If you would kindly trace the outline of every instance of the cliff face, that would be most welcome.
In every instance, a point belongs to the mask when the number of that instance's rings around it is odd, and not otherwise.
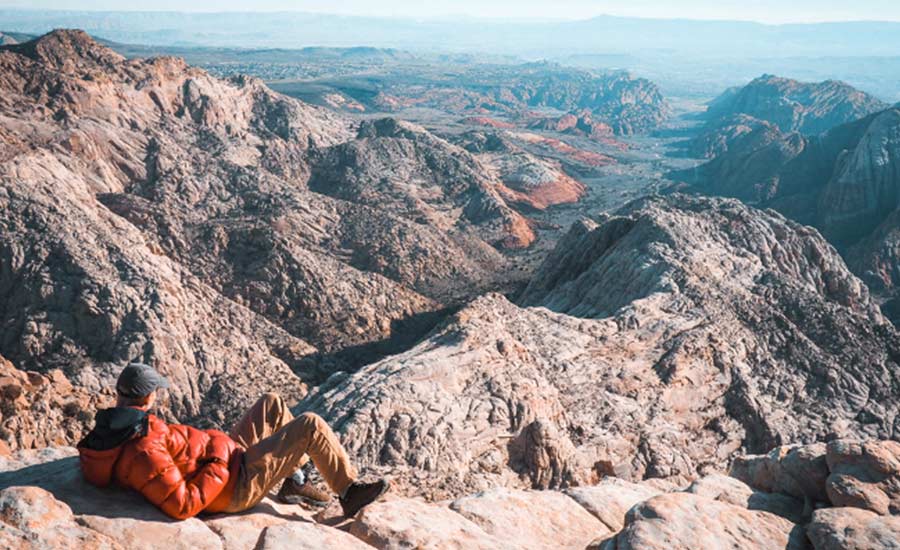
[[[675,197],[638,200],[604,222],[577,224],[541,267],[516,305],[497,295],[480,298],[412,350],[367,367],[345,380],[335,380],[313,392],[301,406],[319,410],[343,431],[354,458],[377,471],[391,475],[411,491],[440,499],[494,486],[563,487],[612,475],[633,480],[661,477],[689,480],[708,467],[725,467],[738,450],[764,451],[785,441],[821,439],[833,431],[875,436],[893,434],[894,373],[898,365],[897,333],[881,315],[862,284],[818,233],[775,214],[758,211],[731,200]]]
[[[527,246],[535,237],[529,223],[498,194],[502,184],[486,175],[472,155],[426,132],[387,119],[357,127],[342,116],[274,93],[253,78],[216,79],[178,59],[126,60],[79,31],[56,31],[38,39],[0,48],[0,348],[18,369],[48,372],[59,367],[75,386],[95,392],[108,383],[116,367],[132,359],[158,365],[175,382],[170,410],[185,419],[221,424],[266,387],[299,399],[306,389],[303,381],[324,378],[335,369],[350,368],[392,349],[394,338],[414,339],[434,323],[434,314],[484,290],[505,289],[521,280],[501,248]]]
[[[855,146],[838,155],[834,164],[834,173],[819,195],[818,204],[818,222],[826,236],[831,236],[844,242],[853,242],[870,233],[892,213],[900,207],[900,109],[889,109],[869,119],[864,132]]]

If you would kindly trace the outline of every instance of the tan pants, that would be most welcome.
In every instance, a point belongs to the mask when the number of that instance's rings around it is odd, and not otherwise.
[[[356,478],[357,474],[336,435],[321,417],[313,413],[304,413],[295,419],[282,398],[275,393],[267,393],[260,398],[232,428],[231,437],[246,449],[231,503],[226,512],[237,512],[253,507],[267,495],[274,487],[292,474],[310,459],[331,489],[337,494],[341,494]]]

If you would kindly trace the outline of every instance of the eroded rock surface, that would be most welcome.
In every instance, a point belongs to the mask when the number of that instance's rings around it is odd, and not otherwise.
[[[0,541],[5,548],[45,550],[61,548],[139,548],[177,550],[201,549],[232,550],[307,548],[457,548],[461,549],[582,548],[596,536],[607,536],[611,531],[573,499],[556,491],[494,491],[469,496],[451,503],[428,503],[420,499],[404,498],[389,494],[385,499],[366,508],[353,520],[344,520],[329,509],[315,514],[298,506],[280,504],[268,498],[249,511],[237,514],[203,515],[183,521],[170,520],[136,493],[113,488],[99,489],[87,484],[81,477],[73,448],[49,448],[39,451],[21,451],[0,460]]]
[[[900,444],[895,441],[860,441],[838,440],[828,443],[826,456],[829,473],[826,484],[828,498],[834,506],[849,506],[866,509],[883,515],[900,513]]]
[[[598,547],[603,550],[709,550],[728,548],[802,550],[808,548],[805,534],[802,529],[784,518],[763,511],[752,511],[719,501],[687,493],[673,493],[655,497],[638,505],[629,512],[624,530]]]
[[[900,109],[891,107],[836,126],[821,135],[805,136],[795,132],[785,132],[770,123],[727,125],[724,139],[728,143],[713,160],[698,168],[675,176],[693,184],[694,190],[704,193],[736,197],[755,205],[776,209],[791,218],[818,228],[845,256],[851,269],[887,301],[897,297],[900,232],[900,168]]]
[[[493,536],[465,517],[444,506],[434,506],[415,499],[391,499],[364,510],[350,526],[350,532],[360,539],[376,547],[390,549],[413,548],[506,549],[516,548],[511,542]]]
[[[867,290],[817,232],[770,212],[761,212],[729,200],[674,196],[636,201],[605,222],[577,224],[545,262],[519,300],[524,308],[494,294],[473,302],[415,348],[323,386],[300,406],[319,410],[346,435],[351,454],[361,463],[398,478],[400,487],[435,498],[458,496],[500,485],[514,487],[559,486],[596,482],[608,474],[631,480],[680,476],[685,486],[706,466],[725,469],[739,452],[764,452],[783,442],[822,440],[839,425],[844,432],[891,438],[896,400],[893,380],[900,341],[894,328],[880,315]],[[522,441],[553,441],[531,455],[522,454]]]
[[[96,394],[111,383],[119,366],[136,359],[156,366],[173,381],[168,411],[184,420],[226,427],[263,390],[275,390],[294,402],[305,394],[307,382],[317,382],[338,370],[349,370],[417,340],[449,309],[483,291],[512,289],[528,275],[498,248],[527,246],[535,237],[529,221],[507,204],[494,180],[469,153],[420,129],[388,119],[358,125],[342,115],[274,93],[256,79],[241,76],[220,80],[173,57],[127,60],[79,31],[59,30],[26,43],[0,46],[0,353],[19,369],[47,375],[61,371],[75,390]],[[50,434],[37,422],[35,440],[74,443],[80,429],[74,425]],[[23,433],[5,439],[16,446],[28,446]]]
[[[733,464],[730,472],[732,476],[762,491],[786,494],[802,499],[806,498],[825,503],[828,499],[825,490],[826,481],[829,475],[829,465],[826,460],[826,447],[824,443],[805,446],[785,446],[776,448],[764,455],[738,457]]]
[[[0,455],[8,454],[11,450],[39,448],[62,445],[81,438],[86,424],[93,418],[92,411],[108,396],[93,394],[81,388],[74,388],[61,369],[55,369],[44,374],[19,370],[0,355]]]
[[[614,477],[605,478],[595,485],[588,485],[567,489],[565,493],[599,519],[612,532],[616,532],[622,529],[627,511],[637,504],[663,493],[649,485],[628,482]]]
[[[811,507],[805,506],[804,500],[789,495],[779,491],[771,491],[767,492],[755,490],[736,478],[722,474],[711,474],[695,481],[686,491],[693,494],[742,507],[751,510],[765,511],[785,518],[795,523],[803,523],[809,519],[808,514],[812,512]]]
[[[594,540],[610,533],[609,528],[572,499],[562,493],[551,491],[516,491],[504,489],[497,489],[456,500],[450,504],[450,508],[475,523],[485,531],[515,548],[538,550],[544,548],[581,549]]]
[[[880,516],[872,512],[856,508],[839,507],[816,510],[807,528],[808,536],[815,550],[867,550],[871,549],[892,550],[900,549],[900,516]]]
[[[731,90],[713,101],[709,109],[708,116],[716,118],[742,114],[775,124],[784,132],[798,131],[810,135],[818,134],[841,124],[856,120],[889,106],[878,99],[843,82],[833,80],[817,83],[807,83],[771,75],[763,75],[738,90]]]
[[[350,520],[342,518],[337,503],[315,513],[302,507],[282,504],[268,498],[252,509],[238,514],[202,515],[179,523],[166,517],[136,494],[114,488],[98,489],[81,480],[74,448],[62,448],[21,451],[0,459],[0,543],[5,548],[41,550],[76,547],[120,549],[141,548],[176,550],[199,548],[229,550],[308,548],[375,548],[388,550],[409,548],[510,549],[530,548],[615,549],[715,549],[724,547],[754,550],[814,548],[866,550],[897,547],[900,530],[894,515],[880,515],[861,508],[829,507],[829,503],[816,503],[817,509],[790,495],[754,490],[736,479],[719,474],[705,475],[685,489],[659,479],[638,483],[608,477],[596,485],[572,488],[564,492],[520,490],[497,488],[448,501],[432,502],[391,493]]]

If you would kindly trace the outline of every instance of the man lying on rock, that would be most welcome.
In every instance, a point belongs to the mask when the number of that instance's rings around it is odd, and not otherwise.
[[[121,372],[116,385],[118,399],[115,407],[98,411],[94,429],[79,443],[81,469],[88,482],[103,487],[113,482],[138,491],[168,515],[177,519],[191,518],[201,512],[238,512],[256,506],[278,483],[282,483],[279,496],[284,502],[296,499],[328,500],[307,480],[302,481],[300,468],[310,459],[333,492],[337,494],[345,516],[349,518],[384,494],[390,486],[385,479],[366,484],[358,481],[356,472],[335,434],[320,416],[306,412],[295,419],[280,396],[271,393],[265,394],[248,410],[227,435],[217,430],[202,430],[182,425],[169,425],[148,411],[155,403],[158,389],[168,387],[168,381],[148,365],[132,363]]]

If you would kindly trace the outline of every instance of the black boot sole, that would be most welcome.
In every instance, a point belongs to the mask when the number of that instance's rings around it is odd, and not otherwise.
[[[363,509],[367,506],[375,502],[388,492],[391,486],[390,482],[386,481],[382,489],[368,502],[364,504],[349,514],[344,510],[344,519],[351,519]],[[343,503],[342,508],[343,510]]]

